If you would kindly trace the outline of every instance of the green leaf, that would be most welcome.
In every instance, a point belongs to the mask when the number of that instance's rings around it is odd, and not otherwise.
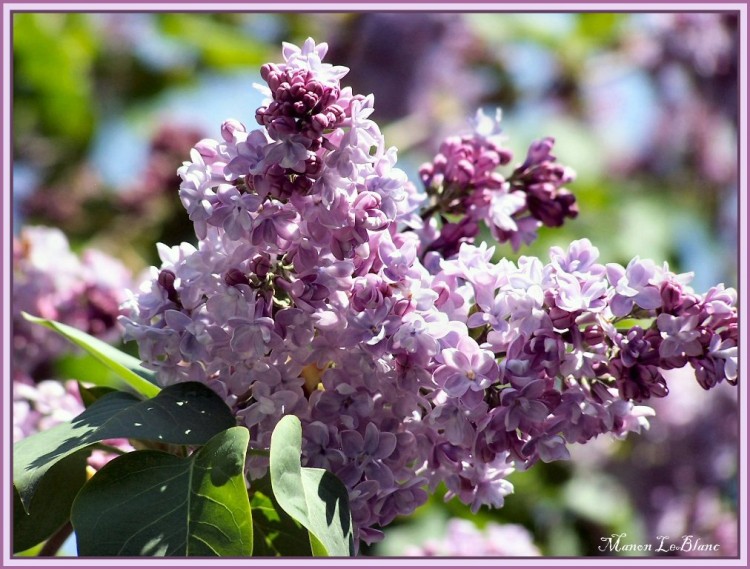
[[[76,534],[79,556],[251,556],[253,549],[253,526],[244,473],[245,458],[250,433],[245,427],[233,427],[217,435],[191,457],[183,458],[159,451],[136,451],[115,459],[102,468],[81,491],[73,504],[72,521]]]
[[[254,555],[262,557],[284,556],[309,557],[312,553],[307,530],[282,510],[274,497],[268,476],[261,479],[252,481],[252,496],[250,502],[253,515]]]
[[[95,402],[105,395],[117,391],[110,387],[99,386],[87,387],[78,382],[78,387],[81,399],[85,407],[90,407]]]
[[[302,426],[298,418],[292,415],[287,415],[280,420],[272,434],[270,453],[270,477],[274,496],[283,510],[308,530],[313,556],[350,556],[354,554],[354,548],[351,517],[348,504],[348,493],[345,486],[331,473],[322,469],[300,467]]]
[[[77,378],[90,385],[121,390],[132,390],[126,382],[115,372],[89,353],[80,351],[72,351],[58,355],[53,364],[53,372],[55,377],[68,378]]]
[[[13,518],[13,553],[24,551],[46,540],[70,518],[70,510],[76,495],[87,479],[86,471],[88,450],[81,450],[56,463],[50,470],[49,475],[42,480],[31,502],[28,512],[24,509],[19,493],[14,490]]]
[[[59,333],[64,337],[82,348],[125,380],[127,384],[139,393],[148,397],[155,397],[160,389],[156,384],[154,372],[142,366],[139,360],[88,334],[73,327],[52,320],[36,317],[24,312],[23,317],[30,321],[44,326]]]
[[[184,445],[202,445],[217,433],[234,426],[236,421],[232,413],[219,396],[203,384],[192,382],[174,384],[164,389],[154,398],[143,401],[130,394],[115,392],[103,396],[73,420],[21,440],[14,445],[13,478],[23,504],[27,509],[40,482],[49,469],[61,459],[87,446],[107,439],[126,438]]]

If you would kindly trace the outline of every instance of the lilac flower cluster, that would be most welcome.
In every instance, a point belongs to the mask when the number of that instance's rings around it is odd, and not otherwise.
[[[457,253],[456,246],[463,242],[471,242],[479,232],[479,222],[484,222],[499,243],[510,242],[515,251],[523,244],[528,244],[535,239],[537,229],[543,225],[554,227],[561,226],[566,218],[575,218],[578,213],[575,196],[563,186],[574,180],[575,174],[571,169],[559,164],[551,153],[555,141],[550,137],[534,142],[529,149],[525,161],[514,169],[507,179],[497,171],[498,167],[506,165],[512,160],[512,153],[503,147],[500,126],[501,113],[498,109],[494,119],[479,110],[474,121],[474,132],[468,135],[450,137],[442,143],[438,153],[432,162],[422,165],[420,175],[433,206],[424,213],[426,218],[437,212],[461,216],[459,221],[444,223],[439,234],[427,248],[441,253],[447,257]],[[432,218],[434,232],[437,220]]]
[[[451,143],[466,150],[466,163],[454,161],[459,149],[446,151],[443,165],[434,165],[426,179],[431,205],[396,165],[396,148],[387,148],[377,124],[369,119],[374,101],[339,86],[346,69],[322,63],[327,47],[308,39],[301,48],[284,44],[284,64],[263,66],[269,100],[254,116],[261,128],[251,131],[235,120],[223,123],[220,140],[202,140],[181,168],[180,197],[200,239],[197,245],[158,246],[162,264],[132,297],[124,323],[128,337],[138,342],[141,357],[164,384],[190,380],[205,382],[222,396],[250,432],[252,446],[267,449],[273,428],[284,414],[296,414],[303,422],[303,464],[332,470],[347,486],[357,539],[373,543],[396,516],[412,513],[440,483],[475,511],[484,505],[500,507],[512,487],[505,477],[515,468],[568,457],[567,444],[586,441],[606,432],[620,436],[645,426],[650,410],[632,403],[662,393],[659,366],[693,365],[704,387],[736,378],[736,316],[733,291],[717,287],[702,297],[690,291],[684,278],[638,258],[626,268],[597,264],[598,251],[586,240],[574,242],[567,251],[552,249],[548,264],[532,258],[492,263],[493,248],[473,245],[469,231],[436,230],[431,213],[460,214],[518,236],[541,223],[558,224],[575,213],[574,199],[562,186],[572,175],[554,163],[547,140],[533,146],[528,158],[507,181],[493,171],[511,158],[493,141],[498,126],[481,115],[475,138]],[[255,455],[247,462],[250,479],[264,474],[268,461]]]
[[[542,554],[534,544],[531,535],[525,527],[515,524],[501,524],[490,522],[485,528],[481,530],[468,520],[455,518],[448,522],[444,536],[440,539],[429,539],[419,546],[412,546],[406,552],[407,556],[426,557],[434,557],[438,556],[453,557],[536,557]]]
[[[71,250],[67,238],[59,229],[40,226],[26,226],[13,242],[13,373],[45,379],[46,365],[70,345],[66,341],[54,333],[24,319],[20,313],[26,312],[36,316],[52,319],[78,328],[107,341],[119,338],[120,330],[117,320],[121,313],[120,305],[126,298],[124,289],[132,284],[130,272],[118,261],[96,249],[87,249],[79,256]]]
[[[65,383],[51,379],[46,380],[36,383],[27,378],[17,378],[13,385],[13,437],[14,443],[34,433],[44,431],[60,423],[71,420],[84,410],[76,382],[72,380]]]

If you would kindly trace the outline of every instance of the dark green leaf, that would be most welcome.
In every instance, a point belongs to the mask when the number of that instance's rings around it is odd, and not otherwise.
[[[102,468],[80,492],[73,505],[72,520],[76,533],[79,556],[250,556],[253,549],[253,526],[244,473],[245,458],[250,434],[245,427],[232,427],[214,437],[191,457],[183,458],[159,451],[136,451],[117,458]]]
[[[55,464],[39,485],[32,501],[28,513],[24,508],[18,492],[14,490],[13,518],[13,552],[17,553],[28,549],[46,540],[70,518],[70,510],[77,493],[86,481],[87,476],[86,472],[88,449],[73,454]]]
[[[23,312],[24,317],[30,321],[44,326],[59,333],[67,339],[85,350],[99,361],[123,378],[127,384],[139,393],[149,397],[155,397],[160,389],[156,384],[154,372],[142,366],[139,360],[90,335],[75,328],[52,320],[36,317]]]
[[[301,424],[298,418],[287,414],[277,425],[272,435],[270,454],[270,471],[273,493],[280,506],[294,519],[303,525],[310,534],[310,541],[313,555],[350,556],[354,553],[352,526],[348,503],[348,493],[344,485],[330,472],[315,468],[302,468],[300,463],[301,451]]]
[[[73,420],[56,426],[49,430],[35,434],[14,444],[13,468],[14,482],[23,504],[27,508],[36,489],[43,476],[56,462],[82,448],[106,439],[126,438],[182,445],[200,445],[205,443],[214,435],[235,425],[236,421],[231,411],[215,393],[203,384],[189,382],[176,384],[161,391],[155,398],[143,401],[130,394],[118,392],[105,395]]]
[[[100,386],[86,387],[79,382],[78,387],[81,399],[85,407],[89,407],[100,398],[107,394],[116,391],[113,388]]]

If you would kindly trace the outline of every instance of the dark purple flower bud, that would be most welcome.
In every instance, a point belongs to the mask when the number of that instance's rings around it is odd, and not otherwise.
[[[545,225],[549,227],[558,227],[563,225],[565,218],[575,218],[578,214],[578,209],[574,195],[566,190],[557,190],[550,184],[538,184],[527,188],[527,206],[533,217],[539,220]]]
[[[102,337],[115,327],[117,319],[120,314],[120,302],[111,291],[105,290],[97,286],[87,286],[82,298],[85,309],[85,319],[87,323],[87,332],[93,336]]]
[[[271,261],[268,255],[263,254],[255,256],[251,261],[249,268],[251,273],[255,275],[260,278],[265,278],[269,272],[272,266]]]
[[[315,73],[309,70],[287,68],[282,71],[276,66],[264,66],[261,75],[268,84],[271,91],[273,102],[266,107],[259,108],[256,112],[256,119],[259,124],[267,127],[269,135],[276,140],[295,134],[319,142],[323,132],[335,128],[341,124],[345,118],[345,113],[338,103],[341,93],[338,86],[321,83],[315,77]]]
[[[530,146],[527,153],[527,157],[523,164],[518,168],[519,172],[548,161],[554,162],[556,159],[551,153],[555,141],[553,137],[546,137],[546,138],[533,142]]]
[[[696,379],[703,389],[708,390],[714,387],[720,383],[725,379],[732,385],[736,385],[736,377],[730,380],[727,376],[728,375],[725,369],[726,364],[723,358],[709,357],[694,359],[690,362],[695,371]]]
[[[555,157],[550,153],[555,140],[549,137],[531,144],[525,162],[512,173],[511,182],[513,189],[524,191],[527,195],[527,206],[533,217],[537,219],[547,226],[554,227],[561,226],[566,218],[576,218],[578,211],[575,196],[562,186],[574,179],[575,175],[572,170],[557,163]]]
[[[174,285],[177,276],[170,270],[165,269],[160,272],[156,282],[167,292],[167,298],[172,302],[179,306],[180,304],[179,296]]]
[[[660,292],[662,303],[662,310],[669,314],[676,314],[682,311],[683,299],[684,295],[682,287],[679,283],[672,280],[666,280],[661,284]]]
[[[575,320],[581,313],[581,311],[570,312],[554,306],[550,309],[549,314],[554,327],[559,330],[566,330],[572,328],[575,324]]]
[[[669,392],[665,380],[655,365],[643,365],[625,366],[620,358],[615,358],[609,366],[611,374],[616,378],[616,384],[622,398],[628,400],[643,401],[651,397],[665,397]]]
[[[470,216],[466,216],[456,223],[449,222],[442,226],[440,236],[436,240],[426,247],[425,252],[430,251],[437,251],[445,258],[451,257],[457,253],[462,243],[472,243],[479,232],[479,226],[477,221]]]
[[[619,341],[620,355],[623,365],[630,367],[637,365],[658,365],[660,358],[659,353],[659,349],[662,339],[658,332],[651,330],[645,332],[640,327],[635,326]]]
[[[606,334],[602,328],[596,325],[586,327],[583,331],[583,340],[590,346],[597,346],[602,344],[606,339]]]
[[[242,284],[246,285],[250,285],[250,282],[248,278],[243,272],[236,268],[231,268],[224,274],[224,279],[225,283],[229,286],[236,286]]]

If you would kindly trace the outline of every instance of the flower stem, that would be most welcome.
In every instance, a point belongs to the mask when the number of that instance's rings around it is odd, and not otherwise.
[[[54,533],[45,543],[42,547],[38,555],[40,557],[52,557],[56,556],[58,552],[73,531],[73,527],[69,519],[65,524]]]

